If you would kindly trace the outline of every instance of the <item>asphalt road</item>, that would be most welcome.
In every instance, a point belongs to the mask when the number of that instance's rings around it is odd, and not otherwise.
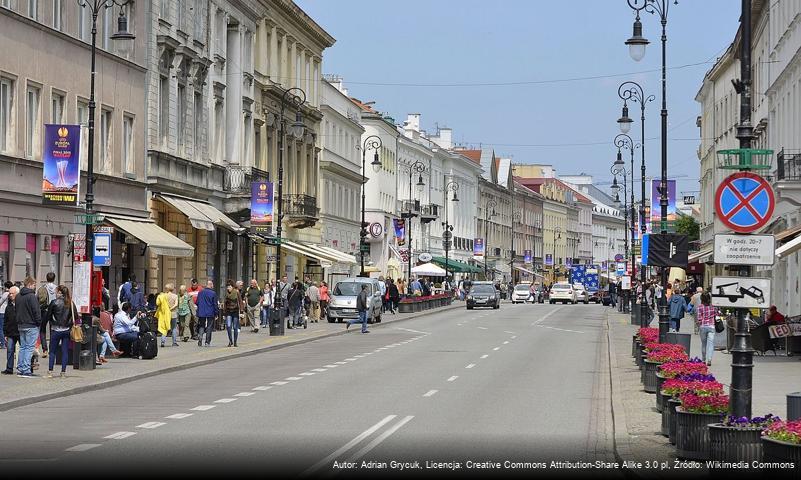
[[[112,472],[156,472],[174,476],[189,472],[215,474],[247,471],[319,476],[377,473],[361,467],[362,461],[383,462],[420,462],[418,473],[486,473],[501,470],[468,469],[468,459],[483,467],[496,467],[491,462],[585,461],[612,460],[611,423],[603,421],[610,409],[601,366],[604,308],[596,305],[504,305],[498,310],[454,310],[392,325],[374,326],[369,334],[360,334],[356,325],[351,334],[154,377],[110,388],[38,403],[0,413],[0,468],[3,472],[57,470],[76,473],[87,466]],[[425,469],[427,462],[453,462],[436,469]],[[64,381],[60,379],[37,379],[29,381]],[[521,467],[502,471],[525,472]]]

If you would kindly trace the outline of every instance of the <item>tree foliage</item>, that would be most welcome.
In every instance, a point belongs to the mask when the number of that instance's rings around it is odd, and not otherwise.
[[[700,239],[700,225],[692,216],[686,215],[679,215],[679,216],[675,223],[676,232],[678,233],[687,235],[689,241],[694,241]]]

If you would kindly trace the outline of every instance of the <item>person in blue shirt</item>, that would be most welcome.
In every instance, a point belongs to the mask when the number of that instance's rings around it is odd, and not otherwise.
[[[197,330],[198,346],[203,346],[204,333],[205,331],[205,346],[209,348],[211,341],[212,333],[214,326],[214,322],[219,313],[219,304],[217,295],[214,289],[214,285],[212,281],[208,279],[206,288],[202,289],[197,295],[197,307],[198,325]]]

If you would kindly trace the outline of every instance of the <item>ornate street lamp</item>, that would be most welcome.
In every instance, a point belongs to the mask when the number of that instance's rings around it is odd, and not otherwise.
[[[426,171],[425,164],[418,160],[409,166],[409,210],[404,215],[408,222],[406,226],[407,236],[408,258],[408,269],[407,286],[409,294],[412,294],[411,285],[412,253],[411,236],[411,220],[415,215],[411,209],[411,202],[413,202],[412,191],[412,182],[414,173],[418,173],[418,180],[415,186],[419,198],[425,184],[422,178],[422,173]]]
[[[453,180],[446,183],[445,190],[445,202],[444,206],[445,212],[445,217],[443,237],[443,246],[445,251],[446,267],[445,265],[446,274],[446,278],[450,278],[449,261],[449,252],[451,244],[453,226],[449,224],[448,207],[448,192],[452,192],[451,202],[459,202],[457,194],[459,188],[459,184]]]
[[[497,201],[490,199],[488,199],[485,205],[485,245],[484,266],[485,280],[487,280],[488,274],[489,243],[488,238],[488,226],[490,218],[496,216],[495,208],[497,205]],[[490,212],[490,208],[492,209]]]
[[[360,277],[367,276],[365,272],[365,253],[367,242],[366,243],[367,229],[367,224],[365,220],[365,191],[367,179],[365,175],[366,152],[369,149],[374,151],[374,158],[371,165],[375,173],[379,172],[382,166],[379,157],[379,151],[382,146],[381,138],[376,135],[371,135],[364,139],[362,147],[362,175],[361,198],[361,218],[360,241]]]

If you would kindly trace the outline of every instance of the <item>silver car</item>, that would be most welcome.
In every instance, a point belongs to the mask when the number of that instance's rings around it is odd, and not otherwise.
[[[338,281],[332,290],[331,296],[327,310],[327,319],[329,323],[340,322],[347,320],[358,318],[358,312],[356,308],[357,295],[361,292],[362,285],[368,284],[368,323],[377,323],[381,322],[382,303],[380,282],[376,279],[360,277],[351,277]]]
[[[575,290],[577,301],[582,302],[585,304],[588,304],[590,295],[583,284],[577,284],[579,283],[573,285],[573,289]]]

